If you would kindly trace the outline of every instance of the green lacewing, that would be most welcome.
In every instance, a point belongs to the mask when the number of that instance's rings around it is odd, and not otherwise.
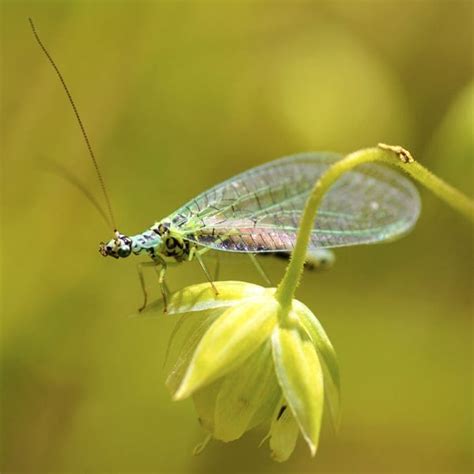
[[[212,285],[212,279],[200,256],[211,250],[248,254],[254,258],[255,254],[290,254],[295,244],[299,224],[306,201],[315,182],[331,165],[341,159],[342,155],[329,152],[311,152],[288,156],[248,170],[215,186],[189,201],[179,209],[142,232],[128,236],[114,229],[114,239],[100,245],[100,254],[117,258],[125,258],[131,255],[147,254],[152,260],[139,264],[139,275],[146,301],[146,294],[142,269],[145,265],[157,269],[162,294],[166,299],[165,274],[168,265],[197,259]],[[343,175],[326,194],[319,209],[307,253],[315,261],[323,259],[331,262],[332,256],[325,249],[346,246],[390,241],[407,233],[417,221],[421,207],[419,195],[414,185],[398,172],[381,165],[367,164]],[[99,168],[75,104],[61,73],[42,43],[30,19],[35,38],[55,70],[66,92],[79,124],[95,167],[108,208],[109,221],[115,229],[113,213]]]

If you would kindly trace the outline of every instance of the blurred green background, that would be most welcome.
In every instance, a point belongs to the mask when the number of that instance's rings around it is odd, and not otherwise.
[[[138,233],[203,190],[243,170],[284,155],[309,150],[352,151],[381,141],[406,146],[418,160],[470,195],[473,175],[472,1],[345,1],[305,2],[77,2],[2,2],[2,360],[2,433],[1,471],[164,472],[176,473],[243,472],[472,472],[472,227],[436,198],[421,189],[424,211],[412,234],[395,243],[339,250],[335,268],[327,274],[307,274],[297,294],[320,318],[338,351],[343,379],[343,422],[337,437],[326,421],[318,454],[313,460],[301,439],[292,458],[283,466],[270,461],[267,447],[257,448],[265,432],[254,431],[232,444],[213,442],[199,458],[190,453],[203,436],[190,401],[173,403],[164,386],[163,356],[173,323],[172,318],[129,319],[142,300],[133,257],[122,262],[99,257],[97,244],[112,234],[84,197],[66,181],[49,171],[48,161],[60,163],[86,183],[101,200],[97,181],[64,92],[32,37],[27,20],[30,15],[68,82],[99,157],[122,232]],[[246,257],[226,258],[221,277],[262,283]],[[170,270],[168,283],[175,289],[204,279],[196,262]],[[284,262],[267,260],[262,263],[276,282],[284,271]]]

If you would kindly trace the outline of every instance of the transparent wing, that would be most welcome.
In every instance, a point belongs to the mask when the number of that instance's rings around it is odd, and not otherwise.
[[[314,184],[330,165],[341,159],[342,155],[331,153],[304,153],[283,158],[249,170],[211,188],[186,204],[168,218],[174,231],[200,245],[223,251],[258,253],[262,252],[291,251],[296,241],[297,231],[306,200]],[[408,179],[388,167],[371,164],[362,166],[343,175],[333,186],[324,198],[316,219],[309,250],[380,242],[394,239],[408,232],[414,225],[420,213],[420,200],[417,190]]]

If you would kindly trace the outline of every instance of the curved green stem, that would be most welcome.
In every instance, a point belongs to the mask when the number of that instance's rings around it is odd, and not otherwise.
[[[315,184],[306,204],[300,225],[296,243],[284,276],[277,289],[276,296],[282,306],[281,319],[286,318],[297,287],[300,281],[303,272],[307,248],[310,240],[317,211],[324,195],[336,180],[344,173],[361,164],[372,162],[379,162],[399,167],[413,178],[428,188],[458,211],[474,222],[474,202],[470,199],[446,183],[415,161],[407,151],[400,147],[381,144],[377,147],[365,149],[354,152],[332,165]]]

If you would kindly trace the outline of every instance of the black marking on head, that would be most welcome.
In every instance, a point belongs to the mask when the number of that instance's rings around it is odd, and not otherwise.
[[[276,421],[280,420],[280,419],[287,408],[287,405],[282,405],[280,409],[276,419],[278,420]]]

